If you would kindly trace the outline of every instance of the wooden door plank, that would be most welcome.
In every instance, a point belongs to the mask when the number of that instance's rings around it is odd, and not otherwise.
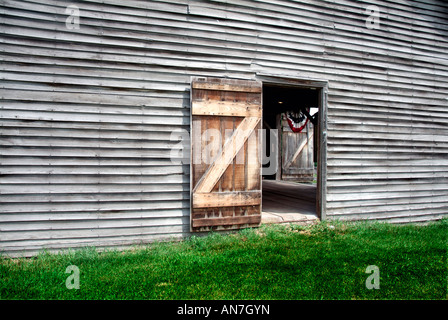
[[[221,178],[219,182],[220,187],[220,191],[225,192],[230,192],[235,190],[233,181],[234,181],[235,168],[234,163],[231,162],[225,171]],[[235,129],[235,125],[236,117],[221,117],[221,126],[223,141],[223,146],[228,139],[230,139]],[[234,216],[235,211],[235,207],[221,207],[221,217]]]
[[[192,115],[207,115],[226,116],[249,117],[261,117],[261,104],[254,104],[238,102],[222,101],[192,101]]]
[[[302,151],[306,145],[308,145],[313,136],[313,133],[311,133],[308,138],[309,139],[304,140],[298,148],[291,159],[285,164],[284,170],[288,169],[292,163],[296,160],[298,156]]]
[[[242,206],[259,205],[261,202],[261,191],[241,191],[237,192],[223,192],[201,193],[193,193],[193,208],[223,207],[238,206]]]
[[[203,193],[211,192],[216,184],[223,174],[230,163],[235,157],[257,125],[260,121],[260,117],[248,117],[243,119],[243,120],[237,128],[231,138],[225,144],[221,153],[209,167],[202,178],[195,187],[194,192]]]
[[[248,145],[247,150],[247,181],[246,186],[247,190],[256,190],[261,189],[261,156],[260,149],[261,151],[260,145],[261,143],[259,133],[257,129],[261,126],[258,124],[256,128],[248,139],[247,144]]]
[[[259,224],[261,221],[261,214],[246,216],[230,217],[214,218],[194,219],[192,222],[192,227],[197,228],[201,227],[222,226],[238,225],[247,224]]]
[[[247,174],[246,170],[247,166],[246,167],[247,153],[247,142],[251,134],[250,134],[247,140],[243,145],[236,155],[233,161],[234,165],[233,187],[233,191],[246,190],[246,180]],[[239,126],[242,122],[241,118],[235,118],[235,126]],[[238,209],[242,208],[235,208],[235,215],[241,214]]]
[[[223,142],[222,148],[224,146],[226,141],[230,140],[235,131],[236,125],[236,119],[233,117],[221,117],[221,126]],[[225,192],[228,191],[233,191],[234,189],[233,179],[234,175],[234,161],[229,164],[221,178],[220,182],[221,186],[221,191]]]
[[[216,90],[225,91],[238,92],[242,92],[261,93],[261,86],[257,85],[253,86],[247,85],[225,83],[221,83],[199,82],[193,82],[193,86],[192,84],[193,89]]]

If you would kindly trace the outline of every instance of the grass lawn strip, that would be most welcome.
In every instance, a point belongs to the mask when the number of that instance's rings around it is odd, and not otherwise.
[[[88,248],[56,254],[43,253],[34,258],[12,259],[4,256],[0,261],[0,299],[267,299],[447,299],[447,253],[448,219],[425,225],[397,225],[361,222],[353,223],[329,221],[309,226],[291,225],[265,225],[256,229],[247,229],[231,234],[212,233],[203,237],[193,236],[184,241],[156,243],[123,251],[109,250],[100,252],[94,248]],[[79,269],[79,289],[67,289],[66,282],[71,273],[66,273],[67,267],[73,265]],[[371,274],[365,271],[370,266],[376,266],[379,274],[377,281],[379,288],[367,289],[366,282]]]

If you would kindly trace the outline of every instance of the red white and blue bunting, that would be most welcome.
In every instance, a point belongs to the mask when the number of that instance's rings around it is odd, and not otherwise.
[[[293,132],[298,133],[302,131],[306,126],[309,120],[305,113],[301,110],[298,112],[291,112],[293,111],[286,112],[286,117],[288,124],[290,128]],[[309,115],[309,109],[308,111],[307,109],[308,113]]]

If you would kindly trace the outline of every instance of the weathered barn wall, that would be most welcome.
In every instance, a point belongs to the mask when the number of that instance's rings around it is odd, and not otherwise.
[[[173,131],[189,130],[189,89],[191,75],[256,79],[259,73],[305,79],[309,78],[328,81],[328,147],[326,211],[327,218],[384,219],[395,222],[437,219],[448,213],[448,3],[436,0],[352,1],[347,0],[259,1],[195,1],[191,0],[153,1],[50,1],[44,0],[22,1],[0,0],[1,84],[0,93],[0,250],[10,254],[32,254],[43,248],[55,249],[86,246],[117,246],[185,235],[189,229],[189,166],[171,163],[171,150],[178,142],[169,140]],[[376,5],[380,11],[379,29],[368,29],[366,23],[368,5]],[[80,9],[79,30],[72,10],[70,4]]]

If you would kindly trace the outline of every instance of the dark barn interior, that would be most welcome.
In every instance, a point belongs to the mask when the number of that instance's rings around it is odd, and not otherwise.
[[[292,181],[284,181],[282,178],[282,165],[285,160],[282,156],[285,141],[281,142],[282,130],[281,114],[292,111],[299,112],[300,108],[318,108],[319,98],[319,90],[312,88],[304,88],[293,86],[263,85],[263,129],[281,129],[278,132],[278,141],[271,141],[271,135],[266,133],[266,156],[270,157],[271,161],[275,158],[278,164],[277,171],[274,175],[270,169],[269,174],[263,174],[263,216],[265,222],[279,222],[312,221],[316,219],[316,183],[305,184]],[[317,148],[316,143],[317,139],[314,139],[313,158],[313,163],[317,163]],[[278,146],[278,153],[277,157],[274,156],[275,144]],[[273,163],[263,163],[264,168],[271,166]],[[312,130],[317,130],[319,126],[315,125]],[[315,119],[317,124],[317,113]]]

